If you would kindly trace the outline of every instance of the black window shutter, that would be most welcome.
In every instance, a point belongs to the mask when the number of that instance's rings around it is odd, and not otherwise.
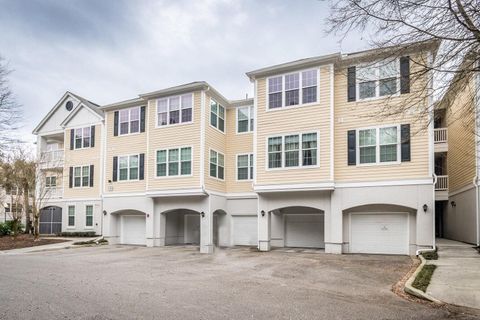
[[[140,132],[145,132],[145,121],[146,107],[144,106],[141,107],[140,118]]]
[[[144,180],[144,153],[141,153],[139,157],[139,178],[140,180]]]
[[[91,126],[91,137],[90,146],[93,148],[95,145],[95,126]]]
[[[113,172],[112,181],[117,181],[117,177],[118,163],[118,158],[119,157],[115,156],[113,158]]]
[[[74,129],[71,129],[70,132],[70,150],[73,150],[74,148]]]
[[[348,83],[347,88],[348,86],[348,101],[355,101],[356,99],[356,67],[354,66],[348,68],[348,74],[347,79]]]
[[[90,170],[89,183],[90,187],[93,187],[94,185],[94,165],[90,165]]]
[[[410,124],[404,124],[402,125],[401,126],[401,161],[403,162],[407,161],[411,161],[411,157],[410,136]]]
[[[69,167],[69,188],[72,188],[73,186],[73,167]]]
[[[119,111],[115,111],[114,114],[114,136],[118,136],[119,120]]]
[[[349,136],[347,138],[348,142],[348,165],[356,165],[356,130],[349,130],[347,135]]]
[[[409,56],[405,56],[400,58],[400,77],[401,75],[400,88],[401,94],[409,93],[410,91],[410,60]]]

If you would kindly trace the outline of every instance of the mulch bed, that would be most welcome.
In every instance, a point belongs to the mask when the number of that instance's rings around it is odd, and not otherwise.
[[[6,236],[0,237],[0,250],[7,250],[23,248],[51,244],[55,243],[66,242],[66,240],[56,239],[40,239],[34,242],[34,237],[31,235],[22,234],[15,237],[10,236]]]

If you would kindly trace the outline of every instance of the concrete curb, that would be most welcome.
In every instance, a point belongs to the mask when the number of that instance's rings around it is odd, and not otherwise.
[[[87,245],[76,245],[75,243],[82,241],[90,241],[88,240],[98,241],[104,237],[100,236],[95,238],[84,238],[86,239],[80,238],[56,238],[59,239],[68,240],[60,243],[48,244],[42,245],[16,249],[0,251],[0,255],[15,255],[22,254],[43,252],[74,248],[79,248]]]
[[[407,293],[417,297],[423,299],[433,302],[437,304],[444,304],[443,302],[439,300],[420,290],[413,287],[412,284],[418,274],[422,269],[426,263],[426,259],[422,257],[424,256],[419,255],[420,260],[421,258],[421,263],[417,268],[415,272],[412,275],[407,281],[405,285],[404,291]]]

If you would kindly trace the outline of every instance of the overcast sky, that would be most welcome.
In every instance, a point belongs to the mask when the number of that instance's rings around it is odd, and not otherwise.
[[[4,57],[14,71],[10,77],[10,84],[25,112],[25,121],[22,136],[32,141],[31,131],[68,89],[100,105],[135,97],[139,94],[189,82],[203,80],[207,81],[229,99],[243,98],[247,93],[252,96],[252,87],[244,73],[258,68],[298,59],[337,52],[350,52],[367,48],[367,41],[357,34],[342,41],[337,37],[326,35],[324,19],[329,15],[328,2],[312,0],[191,0],[187,1],[107,0],[0,0],[0,55]]]

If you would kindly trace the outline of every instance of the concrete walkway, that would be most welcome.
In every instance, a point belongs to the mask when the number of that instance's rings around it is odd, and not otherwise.
[[[437,266],[427,290],[428,294],[446,303],[480,309],[480,254],[475,250],[473,245],[445,239],[437,239],[437,243],[439,260],[428,260],[426,264],[433,264]]]
[[[16,249],[0,251],[0,255],[9,255],[22,254],[36,252],[56,250],[60,249],[64,249],[72,247],[79,247],[73,244],[81,241],[88,241],[98,239],[99,237],[78,237],[72,238],[73,237],[64,238],[60,237],[56,237],[53,239],[63,240],[67,240],[64,242],[42,245]]]

